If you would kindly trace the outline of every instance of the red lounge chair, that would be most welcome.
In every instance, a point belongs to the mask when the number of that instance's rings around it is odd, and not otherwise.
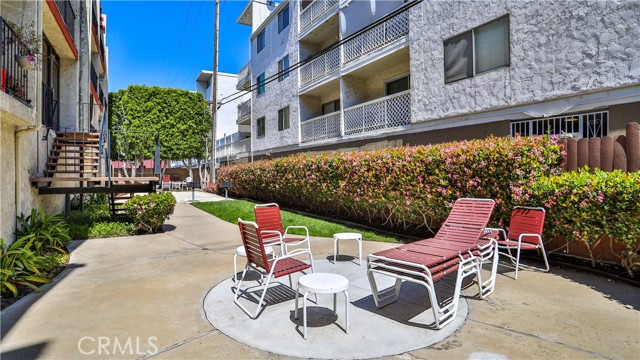
[[[495,204],[492,199],[470,199],[464,198],[456,201],[448,217],[434,238],[422,240],[395,248],[368,255],[367,272],[375,303],[380,308],[396,301],[399,296],[402,281],[413,282],[424,286],[428,291],[436,327],[440,329],[455,319],[463,280],[467,277],[476,275],[480,298],[484,298],[493,292],[495,285],[495,276],[497,271],[498,255],[495,239],[481,240]],[[438,301],[434,283],[446,275],[456,273],[457,277],[453,296],[450,300],[442,303]],[[378,274],[396,278],[395,286],[382,291],[378,290],[374,274]],[[481,272],[483,263],[491,259],[492,269],[490,279],[483,282]]]
[[[264,237],[265,245],[277,245],[284,244],[281,247],[282,254],[286,255],[288,250],[287,247],[301,245],[306,242],[308,251],[311,253],[308,227],[302,226],[289,226],[284,230],[279,206],[273,202],[268,204],[258,204],[254,206],[254,213],[256,218],[256,222],[261,229],[262,234]],[[305,229],[306,236],[302,237],[298,236],[293,236],[288,233],[290,229],[297,229]]]
[[[515,279],[517,279],[519,267],[530,269],[536,269],[529,266],[524,266],[519,263],[521,250],[534,251],[540,250],[545,263],[545,272],[549,272],[549,265],[541,236],[542,234],[546,212],[544,208],[518,206],[513,209],[507,235],[504,229],[488,228],[487,231],[492,231],[497,234],[502,234],[502,237],[497,237],[497,242],[500,253],[508,257],[515,266]],[[515,258],[511,252],[512,249],[517,251]]]
[[[234,301],[240,308],[252,318],[255,319],[260,312],[269,284],[273,278],[277,278],[288,275],[291,287],[291,274],[309,269],[313,272],[313,261],[311,252],[304,249],[297,249],[282,257],[270,258],[266,255],[265,244],[262,234],[258,225],[253,222],[249,222],[238,219],[238,222],[246,254],[247,262],[235,292]],[[249,269],[257,270],[261,276],[266,276],[266,280],[263,286],[264,287],[259,301],[255,313],[251,313],[247,308],[242,305],[238,299],[241,291],[242,284]],[[310,264],[301,261],[292,257],[302,255],[308,255]]]

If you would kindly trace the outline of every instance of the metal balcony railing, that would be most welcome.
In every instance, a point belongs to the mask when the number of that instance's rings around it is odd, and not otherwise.
[[[98,96],[100,104],[103,106],[105,106],[106,105],[104,99],[104,94],[102,88],[100,88],[99,91],[99,96]]]
[[[106,73],[105,51],[105,47],[104,43],[103,38],[100,34],[99,37],[99,45],[100,51],[99,55],[102,61],[102,64],[104,64],[105,70]]]
[[[246,101],[239,104],[238,103],[237,116],[237,122],[240,122],[245,120],[250,117],[251,113],[251,101],[250,99]]]
[[[316,20],[331,9],[335,7],[339,4],[339,0],[314,0],[311,4],[302,10],[300,14],[300,31],[304,30],[313,24],[315,20]]]
[[[30,105],[29,96],[29,86],[28,71],[20,67],[15,59],[15,55],[25,54],[29,53],[28,48],[18,40],[17,36],[13,29],[0,16],[0,90],[12,96],[27,105]]]
[[[304,65],[300,69],[300,85],[301,87],[321,78],[339,68],[340,64],[340,48],[336,46],[336,48],[326,53]]]
[[[308,142],[337,137],[341,135],[341,115],[340,111],[339,111],[301,122],[301,132],[302,142]]]
[[[218,160],[219,161],[224,158],[231,158],[229,157],[235,158],[239,155],[245,153],[249,153],[251,150],[251,138],[247,138],[238,141],[229,143],[225,145],[218,147],[216,151]]]
[[[76,14],[74,9],[70,0],[53,0],[59,12],[63,19],[68,31],[75,44],[75,28]]]
[[[409,33],[409,12],[406,10],[346,42],[343,46],[343,62],[346,64],[387,45],[398,39],[402,38]]]
[[[410,98],[410,90],[384,97],[348,108],[344,110],[344,131],[345,135],[349,135],[406,125],[411,122]]]
[[[238,73],[238,78],[237,89],[238,89],[242,88],[241,84],[245,84],[248,80],[250,82],[249,62],[246,65],[242,67]]]
[[[94,90],[95,90],[96,94],[98,94],[99,90],[98,76],[95,68],[91,62],[90,64],[90,80]]]

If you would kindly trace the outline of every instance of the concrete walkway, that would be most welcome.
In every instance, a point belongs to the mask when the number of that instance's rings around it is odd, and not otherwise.
[[[203,359],[278,359],[286,357],[260,350],[224,335],[207,321],[202,300],[215,285],[230,278],[233,271],[233,255],[236,247],[241,243],[237,227],[181,202],[167,224],[165,233],[143,236],[88,240],[74,243],[69,267],[41,294],[32,294],[0,313],[2,360],[37,358],[64,359],[105,358]],[[485,300],[468,299],[469,315],[459,331],[433,346],[401,354],[397,358],[454,359],[537,358],[559,359],[612,358],[640,359],[640,296],[637,288],[592,275],[553,267],[549,274],[523,271],[516,282],[510,272],[499,275],[495,293]],[[313,240],[314,257],[325,260],[333,250],[331,239]],[[368,254],[394,245],[365,241],[363,252]],[[340,252],[354,251],[347,242]]]

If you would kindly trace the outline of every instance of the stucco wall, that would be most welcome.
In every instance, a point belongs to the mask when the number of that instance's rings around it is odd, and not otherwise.
[[[252,91],[252,119],[253,147],[254,151],[266,150],[277,147],[299,143],[298,80],[298,70],[289,71],[289,76],[282,81],[275,80],[265,85],[265,93],[258,96],[256,91]],[[256,77],[264,71],[266,79],[278,73],[278,61],[288,54],[290,64],[298,63],[298,43],[297,38],[298,18],[292,14],[297,14],[297,7],[299,3],[294,1],[289,3],[290,25],[279,34],[277,16],[274,16],[266,26],[266,46],[257,56],[255,50],[255,38],[252,42],[252,55],[251,64],[252,84],[256,83]],[[278,131],[278,110],[287,106],[290,106],[290,126],[288,130]],[[257,138],[256,119],[264,116],[266,121],[264,138]]]
[[[542,101],[562,96],[640,82],[640,2],[636,0],[582,1],[536,1],[484,1],[480,2],[462,1],[425,1],[411,10],[410,25],[412,83],[412,121],[422,121]],[[443,52],[444,40],[495,19],[509,13],[510,31],[511,66],[444,85]]]

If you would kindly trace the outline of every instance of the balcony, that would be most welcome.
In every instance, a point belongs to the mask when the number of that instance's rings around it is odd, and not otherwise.
[[[340,48],[336,46],[336,48],[305,64],[300,69],[300,87],[303,87],[326,77],[340,67]]]
[[[23,54],[28,53],[26,46],[19,42],[14,30],[0,16],[0,43],[2,46],[2,51],[0,51],[0,90],[12,96],[24,104],[30,107],[29,90],[29,75],[28,71],[20,67],[14,57],[15,54]]]
[[[339,0],[314,0],[308,6],[301,10],[300,17],[300,34],[307,30],[311,29],[312,25],[325,14],[329,13],[330,10],[337,10],[338,8]]]
[[[251,78],[249,68],[249,64],[247,63],[246,65],[242,67],[238,73],[238,82],[236,86],[237,91],[238,90],[247,90],[250,88],[251,84]]]
[[[98,15],[96,2],[92,0],[92,25],[91,30],[92,28],[92,34],[95,46],[91,46],[93,54],[94,53],[98,53],[100,44],[99,38],[100,36]]]
[[[75,43],[75,23],[76,15],[70,0],[53,0],[63,21],[73,42]]]
[[[344,134],[349,135],[358,134],[377,130],[381,130],[410,124],[411,120],[410,99],[410,90],[373,100],[348,108],[344,110]]]
[[[237,119],[236,124],[239,125],[250,125],[251,115],[251,99],[248,100],[239,104],[237,108]]]
[[[78,59],[78,50],[75,43],[75,30],[77,18],[75,7],[79,3],[66,0],[52,0],[50,1],[42,1],[43,5],[42,10],[42,32],[47,35],[47,39],[56,50],[57,54],[62,58],[76,60]]]
[[[246,156],[251,150],[251,138],[247,138],[234,142],[229,143],[220,147],[216,149],[217,152],[216,156],[219,162],[224,158],[225,161],[237,159]]]
[[[333,138],[339,137],[341,134],[341,112],[339,111],[301,122],[301,142],[309,142]]]
[[[104,43],[103,38],[101,35],[99,38],[99,46],[100,52],[99,50],[100,64],[100,74],[103,75],[106,73],[105,51],[105,47]]]
[[[347,64],[359,59],[400,39],[404,39],[409,32],[409,15],[408,10],[402,12],[395,16],[348,41],[343,46],[343,64]]]

